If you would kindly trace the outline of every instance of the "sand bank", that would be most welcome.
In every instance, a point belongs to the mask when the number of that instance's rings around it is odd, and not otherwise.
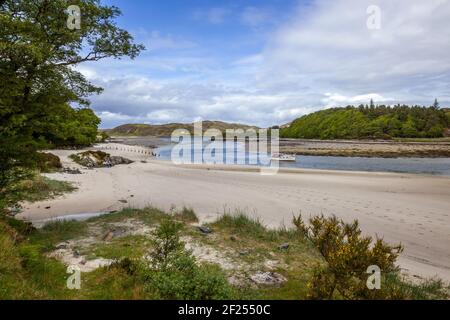
[[[172,207],[192,206],[202,221],[214,220],[226,211],[241,210],[252,216],[259,217],[267,226],[277,227],[283,224],[289,225],[293,214],[301,213],[305,217],[322,213],[328,215],[334,214],[348,221],[358,219],[364,232],[371,235],[377,235],[392,243],[400,242],[406,247],[399,264],[411,274],[427,278],[436,275],[450,282],[450,178],[446,177],[403,174],[285,169],[272,176],[261,176],[258,170],[247,167],[177,166],[169,162],[153,160],[146,155],[122,150],[107,151],[134,160],[133,164],[92,170],[82,169],[83,174],[77,175],[62,173],[48,174],[51,178],[66,181],[73,181],[79,188],[76,192],[51,200],[26,205],[19,217],[35,221],[56,216],[117,210],[126,207],[140,208],[151,205],[166,210]],[[79,167],[67,157],[75,151],[61,150],[52,152],[60,156],[65,167]]]

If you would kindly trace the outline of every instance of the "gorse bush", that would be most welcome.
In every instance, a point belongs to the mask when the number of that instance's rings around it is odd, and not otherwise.
[[[336,292],[342,297],[348,299],[377,298],[400,298],[403,296],[396,290],[368,290],[367,285],[368,274],[367,270],[369,266],[378,266],[384,275],[398,272],[398,268],[395,264],[397,258],[403,249],[401,245],[393,247],[387,244],[380,238],[373,241],[372,237],[363,237],[357,221],[349,224],[334,217],[327,218],[322,215],[311,218],[309,226],[305,224],[300,216],[293,221],[298,231],[311,240],[327,263],[326,267],[317,267],[308,286],[310,287],[309,298],[314,299],[332,299]]]

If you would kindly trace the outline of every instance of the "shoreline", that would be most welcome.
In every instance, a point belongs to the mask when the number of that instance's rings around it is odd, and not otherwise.
[[[213,221],[226,212],[241,211],[260,220],[269,227],[290,226],[293,214],[301,213],[306,220],[311,214],[335,215],[347,221],[358,219],[364,232],[369,235],[380,235],[393,244],[400,242],[405,245],[405,252],[399,260],[401,266],[414,276],[429,277],[436,275],[450,282],[450,219],[448,209],[450,205],[450,178],[443,176],[374,172],[281,168],[279,174],[271,176],[259,175],[259,168],[246,166],[176,165],[166,161],[150,159],[145,155],[128,151],[108,150],[111,154],[129,158],[135,162],[129,165],[119,165],[111,168],[83,169],[67,158],[74,150],[52,150],[60,157],[64,167],[79,167],[83,174],[52,173],[45,175],[53,179],[73,182],[79,187],[77,191],[57,198],[34,203],[24,203],[24,210],[17,218],[34,221],[52,217],[84,213],[108,212],[130,207],[138,209],[151,206],[167,211],[185,206],[194,209],[202,222]]]
[[[376,157],[383,158],[445,158],[450,157],[450,142],[446,141],[409,141],[365,140],[324,140],[288,139],[280,139],[280,151],[287,153],[294,153],[298,155],[323,156],[356,157],[363,157],[372,158]]]
[[[312,156],[356,157],[377,158],[450,158],[450,142],[447,138],[437,139],[426,139],[426,141],[377,140],[328,140],[306,139],[298,139],[280,138],[279,152],[299,155]],[[164,146],[171,137],[137,136],[112,136],[110,141],[133,145],[149,146],[155,148]]]

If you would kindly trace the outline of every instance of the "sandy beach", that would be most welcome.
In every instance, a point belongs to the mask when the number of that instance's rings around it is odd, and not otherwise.
[[[153,206],[166,210],[185,206],[193,208],[202,221],[212,221],[225,212],[241,211],[258,218],[271,227],[290,225],[293,214],[302,214],[305,218],[316,214],[335,215],[347,221],[358,219],[364,232],[373,236],[377,235],[394,244],[401,242],[406,248],[399,261],[402,268],[412,276],[424,278],[436,275],[450,282],[450,177],[403,174],[291,169],[282,169],[278,174],[271,176],[260,175],[258,170],[248,167],[177,166],[169,162],[154,160],[145,154],[126,151],[122,149],[107,152],[134,160],[133,164],[116,166],[112,168],[84,169],[67,158],[74,150],[56,150],[50,151],[59,156],[64,167],[81,168],[82,174],[55,173],[46,175],[54,179],[74,182],[78,190],[55,199],[24,205],[24,211],[17,217],[35,221],[58,216],[118,210],[125,207],[141,208],[147,206]]]

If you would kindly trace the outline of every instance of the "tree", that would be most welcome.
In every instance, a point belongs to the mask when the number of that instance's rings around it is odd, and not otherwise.
[[[32,165],[32,158],[38,148],[46,145],[50,137],[60,134],[58,130],[64,127],[66,118],[57,116],[68,112],[68,105],[78,106],[79,110],[76,115],[82,123],[86,124],[86,116],[91,119],[91,124],[98,125],[98,120],[93,120],[91,111],[81,111],[89,106],[88,97],[92,94],[98,94],[103,90],[91,84],[80,72],[76,71],[73,67],[83,62],[94,61],[110,57],[117,58],[124,56],[135,58],[145,47],[133,43],[133,38],[129,33],[116,25],[115,19],[121,14],[117,7],[101,5],[99,0],[29,0],[25,1],[9,0],[0,0],[0,84],[0,156],[2,172],[0,176],[0,203],[8,185],[20,179],[22,175],[16,175],[17,170]],[[82,16],[81,29],[70,30],[67,26],[67,9],[70,3],[79,6]],[[58,125],[52,126],[50,121],[61,121]],[[90,128],[87,134],[92,135]]]
[[[433,104],[433,108],[438,109],[439,109],[439,104],[437,98],[436,98]]]
[[[394,137],[441,137],[444,133],[444,129],[449,127],[449,119],[446,113],[446,109],[440,109],[429,107],[398,105],[393,107],[381,105],[374,106],[372,102],[370,107],[358,106],[359,107],[348,106],[344,108],[336,108],[319,111],[302,117],[293,121],[289,128],[281,128],[281,137],[288,138],[345,139],[358,139],[377,138],[388,139]]]

